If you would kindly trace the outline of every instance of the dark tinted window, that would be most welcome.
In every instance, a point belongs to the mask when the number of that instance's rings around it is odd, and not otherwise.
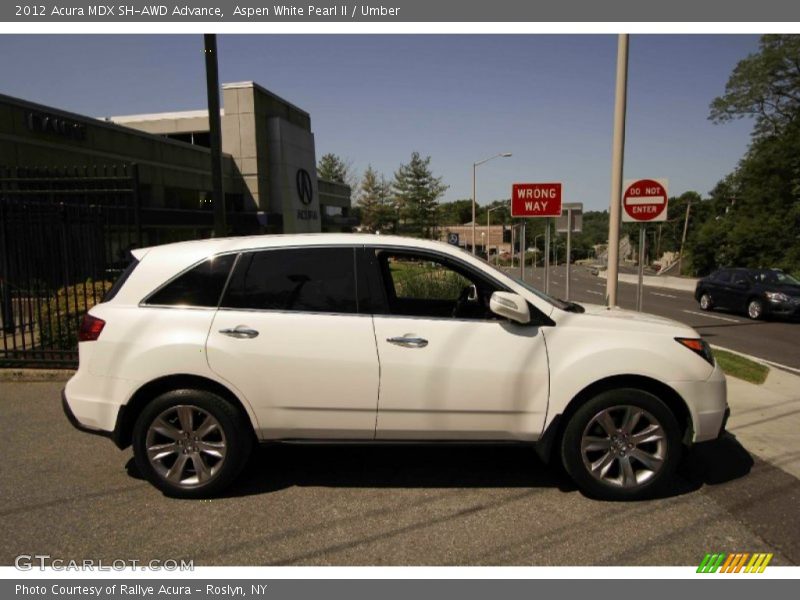
[[[731,276],[731,271],[721,270],[713,274],[712,277],[713,281],[721,283],[726,283],[730,282]]]
[[[231,254],[211,258],[179,276],[147,299],[147,304],[156,305],[182,305],[202,307],[216,307],[236,256]]]
[[[236,268],[222,304],[226,308],[286,310],[291,311],[357,313],[354,249],[350,248],[298,248],[261,251],[243,255]]]
[[[117,294],[139,263],[137,259],[131,257],[131,261],[129,264],[116,280],[112,286],[103,298],[102,302],[107,302],[113,299]]]

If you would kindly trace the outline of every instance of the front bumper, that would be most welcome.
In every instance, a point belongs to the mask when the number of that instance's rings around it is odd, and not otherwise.
[[[676,382],[669,383],[685,401],[689,409],[692,421],[692,434],[689,442],[702,442],[716,439],[721,435],[730,414],[730,410],[727,401],[727,387],[724,373],[717,363],[711,375],[706,381]]]

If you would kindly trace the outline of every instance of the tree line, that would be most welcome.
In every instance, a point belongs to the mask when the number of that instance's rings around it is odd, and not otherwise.
[[[800,35],[763,35],[758,51],[741,60],[730,75],[724,93],[711,101],[709,118],[713,123],[722,124],[736,119],[749,118],[754,122],[749,148],[734,170],[717,183],[705,198],[694,190],[670,199],[666,223],[648,226],[651,254],[683,250],[683,272],[689,275],[704,275],[721,266],[775,267],[800,275]],[[361,178],[355,178],[350,165],[335,155],[324,155],[319,166],[319,176],[350,184],[354,191],[356,212],[364,229],[438,238],[439,227],[472,221],[472,199],[461,199],[445,203],[438,202],[448,187],[431,172],[430,159],[414,151],[409,162],[401,165],[389,180],[369,166]],[[573,259],[590,255],[594,246],[608,242],[608,211],[591,211],[584,214],[583,232],[573,237]],[[477,224],[486,224],[486,211],[493,207],[492,224],[512,222],[505,198],[477,207]],[[540,218],[528,220],[526,245],[543,246],[536,238],[544,233],[544,224]],[[636,240],[637,224],[622,224],[622,233]],[[682,244],[685,224],[686,238]]]

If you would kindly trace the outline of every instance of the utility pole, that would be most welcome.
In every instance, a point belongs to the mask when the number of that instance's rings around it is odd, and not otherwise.
[[[204,48],[206,72],[207,98],[209,117],[210,148],[212,186],[212,199],[214,215],[214,237],[222,237],[227,235],[225,197],[224,197],[222,169],[221,132],[218,68],[216,34],[204,34]]]
[[[620,220],[623,170],[627,90],[628,46],[629,38],[628,34],[620,34],[618,38],[618,47],[616,71],[616,83],[614,125],[612,153],[611,191],[609,219],[608,260],[607,273],[606,296],[607,306],[612,307],[617,305],[619,248]]]

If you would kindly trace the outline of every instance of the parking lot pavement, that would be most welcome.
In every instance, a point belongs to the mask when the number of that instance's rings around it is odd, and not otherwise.
[[[800,482],[782,470],[754,457],[732,437],[694,449],[683,461],[678,482],[668,497],[639,503],[603,503],[584,498],[557,469],[542,465],[531,448],[511,446],[380,447],[271,445],[258,450],[230,495],[207,502],[168,499],[136,475],[129,450],[120,452],[107,440],[75,431],[62,415],[59,400],[60,383],[20,383],[0,382],[0,427],[3,462],[0,471],[0,564],[12,564],[16,554],[45,553],[63,559],[193,559],[196,565],[332,564],[337,565],[623,565],[634,564],[696,565],[708,551],[774,552],[774,565],[800,563],[800,532],[795,510],[800,503]]]

